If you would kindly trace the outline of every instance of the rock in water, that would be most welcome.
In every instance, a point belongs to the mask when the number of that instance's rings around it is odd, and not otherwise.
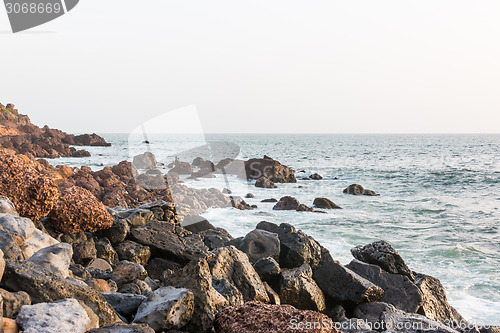
[[[325,310],[325,298],[323,293],[311,276],[313,275],[310,265],[305,264],[300,267],[292,269],[285,269],[281,271],[281,283],[279,296],[282,304],[289,304],[299,309],[308,310],[312,310],[322,312]]]
[[[363,186],[362,186],[358,184],[352,184],[342,191],[346,194],[357,195],[375,196],[379,196],[380,195],[371,190],[364,189]]]
[[[277,186],[272,181],[267,178],[263,176],[259,178],[258,178],[255,184],[256,187],[265,188],[277,188]]]
[[[328,325],[319,325],[313,327],[314,323],[321,323],[325,322],[328,324],[332,321],[325,315],[317,312],[306,310],[298,310],[292,306],[288,305],[273,305],[263,304],[259,302],[248,302],[241,306],[235,306],[227,308],[217,314],[214,324],[217,333],[231,333],[235,332],[242,333],[254,333],[269,332],[292,333],[300,332],[317,333],[341,333]],[[309,323],[310,326],[299,329],[300,323],[305,324]]]
[[[22,328],[24,333],[69,333],[67,332],[83,333],[95,327],[91,327],[91,321],[87,313],[77,300],[73,299],[65,299],[54,303],[39,303],[39,304],[23,306],[17,317],[17,322]]]
[[[104,206],[94,195],[87,190],[77,186],[73,186],[63,191],[57,203],[49,216],[51,224],[59,231],[65,233],[73,233],[83,231],[95,232],[99,230],[110,228],[113,223],[113,219]]]
[[[60,243],[42,249],[38,251],[32,256],[30,257],[29,261],[41,266],[45,268],[50,272],[57,274],[63,278],[69,277],[69,266],[71,262],[73,251],[72,246],[66,243]]]
[[[273,208],[273,210],[297,210],[297,208],[299,208],[300,203],[296,198],[289,196],[285,196],[280,199]]]
[[[310,179],[315,180],[322,180],[323,178],[322,176],[317,173],[313,173],[315,174],[311,174],[309,177]]]
[[[132,164],[138,169],[155,169],[157,164],[157,162],[156,158],[154,154],[150,152],[145,152],[145,153],[138,155],[133,158],[133,162]]]
[[[0,195],[0,213],[13,215],[17,216],[19,215],[15,208],[14,204],[10,201],[8,197]]]
[[[318,208],[325,209],[341,209],[341,207],[337,205],[330,200],[326,198],[315,198],[314,202],[313,200],[313,205]]]
[[[381,268],[390,273],[408,276],[412,281],[415,279],[412,272],[397,251],[388,243],[386,241],[380,240],[364,246],[357,246],[351,250],[352,255],[357,259],[364,262],[380,266]]]
[[[267,156],[263,156],[265,157],[261,159],[256,158],[246,161],[245,164],[246,175],[248,179],[259,179],[260,177],[264,177],[275,183],[296,183],[296,178],[293,170],[277,161]]]
[[[51,179],[41,174],[36,170],[37,162],[33,162],[23,155],[10,155],[0,151],[0,193],[9,197],[15,206],[17,211],[21,216],[31,218],[29,219],[37,220],[48,215],[56,203],[59,195],[59,189]]]
[[[134,320],[135,323],[146,323],[156,331],[183,328],[191,318],[194,308],[194,296],[192,292],[186,289],[180,289],[169,287],[163,287],[152,292],[140,306]]]

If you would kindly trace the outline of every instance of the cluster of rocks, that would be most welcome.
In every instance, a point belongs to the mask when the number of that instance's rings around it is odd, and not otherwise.
[[[276,202],[272,210],[293,210],[297,211],[320,212],[324,211],[319,211],[300,203],[296,198],[289,196],[285,196],[278,201],[274,199],[266,199],[261,202]],[[316,198],[313,202],[314,207],[322,209],[341,209],[341,207],[337,205],[329,199],[321,197],[323,198]]]
[[[0,103],[0,147],[14,151],[31,157],[52,158],[73,156],[71,157],[81,157],[90,156],[90,152],[83,150],[78,150],[70,146],[111,146],[103,138],[95,134],[72,135],[56,129],[52,129],[47,126],[41,128],[31,123],[28,116],[20,114],[13,104],[9,104],[5,107]]]

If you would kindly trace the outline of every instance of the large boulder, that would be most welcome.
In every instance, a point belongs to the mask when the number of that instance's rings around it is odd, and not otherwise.
[[[10,201],[8,197],[0,195],[0,214],[7,214],[14,215],[18,216],[19,215],[15,208],[15,205]]]
[[[296,210],[300,207],[300,202],[295,198],[290,196],[287,196],[283,197],[277,202],[273,208],[273,210]]]
[[[325,298],[323,293],[312,277],[313,273],[311,268],[309,265],[305,264],[300,267],[292,269],[285,269],[281,271],[281,278],[279,298],[282,304],[289,304],[299,309],[308,310],[312,310],[322,312],[325,310]]]
[[[321,247],[313,238],[305,234],[291,225],[286,223],[281,223],[278,228],[278,234],[280,242],[280,258],[279,262],[281,267],[290,268],[299,267],[304,264],[307,264],[314,268],[318,264],[321,258]]]
[[[204,244],[201,236],[197,234],[193,234],[185,229],[172,223],[163,221],[153,221],[144,226],[133,228],[130,232],[130,237],[136,242],[150,247],[153,256],[166,257],[181,263],[185,263],[198,258],[206,254],[208,249]]]
[[[0,193],[9,197],[15,206],[19,215],[35,220],[37,220],[48,215],[56,203],[59,195],[59,190],[55,183],[48,177],[43,175],[37,171],[37,163],[31,161],[23,155],[12,155],[0,152]]]
[[[325,315],[317,312],[306,310],[298,310],[292,306],[288,305],[273,305],[263,304],[259,302],[248,302],[243,305],[229,307],[218,313],[216,317],[214,325],[217,333],[233,333],[231,332],[246,333],[277,332],[286,333],[304,332],[315,333],[340,333],[330,325],[331,320]],[[313,323],[320,323],[318,326]]]
[[[265,155],[264,158],[257,158],[251,159],[245,162],[246,177],[249,179],[258,179],[261,177],[266,177],[271,181],[275,183],[296,183],[296,179],[294,171],[290,168],[271,158]]]
[[[256,180],[255,186],[257,187],[264,188],[277,188],[277,187],[274,182],[263,176]]]
[[[411,313],[416,313],[423,303],[423,295],[419,288],[406,276],[402,275],[389,273],[383,270],[378,266],[365,263],[355,259],[345,266],[359,275],[372,282],[384,290],[383,296],[379,301],[393,305],[398,309]]]
[[[344,195],[345,194],[357,195],[374,196],[378,196],[380,195],[371,190],[364,189],[363,186],[362,186],[358,184],[352,184],[343,190]]]
[[[27,260],[43,267],[48,271],[58,275],[64,278],[68,277],[70,272],[69,267],[73,255],[73,251],[72,246],[66,243],[60,243],[44,248],[38,251],[32,256]]]
[[[315,198],[313,202],[313,205],[318,208],[323,209],[341,209],[341,207],[337,205],[329,199],[327,198]]]
[[[50,272],[43,267],[27,261],[22,263],[11,260],[6,260],[6,267],[4,276],[1,282],[2,287],[11,291],[24,291],[28,293],[33,303],[52,302],[68,298],[73,298],[83,301],[94,313],[98,315],[100,325],[106,325],[111,324],[120,320],[117,314],[100,293],[84,285],[74,283],[70,280],[64,279],[57,275]]]
[[[257,261],[262,258],[269,257],[279,260],[280,252],[280,242],[277,234],[263,230],[255,229],[247,234],[244,238],[239,248],[239,249],[247,254],[251,262],[255,263]]]
[[[68,332],[83,333],[90,329],[98,327],[91,320],[84,307],[75,299],[66,299],[52,303],[41,303],[33,305],[29,305],[23,306],[16,319],[17,322],[22,329],[24,333],[66,333]]]
[[[279,265],[275,259],[270,257],[265,257],[267,258],[262,258],[255,262],[254,267],[255,270],[261,278],[262,280],[270,283],[274,285],[281,273],[281,269]]]
[[[439,279],[421,273],[417,273],[415,277],[415,283],[420,289],[423,294],[423,302],[422,306],[419,310],[419,313],[431,319],[444,323],[456,323],[460,324],[466,321],[464,319],[460,314],[460,313],[447,302],[446,292]]]
[[[157,164],[157,162],[156,158],[154,154],[150,152],[145,152],[145,153],[134,156],[132,164],[138,169],[155,169]]]
[[[386,241],[380,240],[364,246],[357,246],[351,249],[351,252],[354,258],[367,263],[377,265],[389,273],[405,275],[409,277],[412,281],[415,279],[412,272],[397,251],[388,243]]]
[[[319,264],[313,267],[313,277],[324,293],[335,301],[355,304],[378,301],[382,298],[384,292],[381,288],[347,268],[332,258],[328,250],[322,249],[321,259]]]
[[[180,288],[164,287],[158,289],[153,292],[143,301],[138,310],[134,320],[135,323],[146,323],[156,331],[175,329],[179,329],[186,325],[192,316],[194,308],[194,296],[192,292],[186,289]]]
[[[113,223],[113,219],[104,206],[94,195],[87,190],[76,186],[73,186],[63,191],[57,203],[49,216],[51,224],[59,231],[65,233],[73,233],[81,231],[86,231],[93,232],[111,227]]]

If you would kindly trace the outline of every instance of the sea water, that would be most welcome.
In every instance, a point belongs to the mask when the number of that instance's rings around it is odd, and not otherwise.
[[[131,158],[136,154],[146,151],[153,151],[160,162],[165,164],[161,169],[166,172],[166,166],[177,155],[191,162],[197,152],[182,153],[207,142],[227,142],[240,149],[227,152],[226,157],[247,159],[267,155],[296,170],[297,183],[279,184],[277,189],[256,188],[253,183],[232,176],[193,180],[182,178],[188,186],[200,188],[230,188],[234,195],[254,194],[254,198],[244,200],[259,207],[255,210],[241,211],[231,208],[209,210],[204,215],[212,224],[226,229],[235,237],[243,236],[263,220],[278,223],[287,222],[309,234],[330,250],[334,258],[345,264],[352,260],[350,249],[357,245],[362,245],[381,239],[388,241],[397,249],[412,270],[438,277],[446,289],[449,302],[468,320],[479,325],[500,324],[500,135],[495,135],[213,135],[200,136],[178,135],[150,135],[146,144],[141,138],[132,138],[124,134],[103,134],[113,147],[86,147],[93,155],[88,158],[67,158],[52,160],[51,163],[75,166],[87,165],[96,170]],[[310,207],[315,197],[327,197],[344,209],[329,211],[325,214],[289,211],[272,211],[273,203],[261,203],[261,199],[274,198],[278,199],[286,195],[293,196]],[[341,191],[353,182],[381,194],[377,197],[344,195]],[[299,180],[313,173],[323,175],[323,180]],[[215,153],[218,159],[225,154]]]

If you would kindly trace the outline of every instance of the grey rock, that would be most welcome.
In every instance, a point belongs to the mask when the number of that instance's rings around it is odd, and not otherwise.
[[[298,309],[311,310],[322,312],[325,310],[325,298],[323,293],[312,277],[313,274],[310,265],[305,264],[300,267],[292,269],[285,269],[281,271],[280,293],[279,294],[282,304],[290,304]]]
[[[9,199],[8,197],[0,195],[0,214],[8,214],[12,215],[19,216],[18,212],[16,211],[15,206]]]
[[[151,252],[149,247],[137,243],[132,241],[128,240],[124,242],[116,245],[115,248],[116,251],[120,260],[126,260],[137,263],[142,265],[146,265],[151,255]]]
[[[268,199],[264,199],[260,201],[263,203],[274,203],[278,202],[278,200],[274,198],[270,198]]]
[[[152,258],[148,263],[146,267],[145,267],[149,276],[153,279],[161,279],[164,271],[169,270],[175,270],[181,268],[181,265],[179,264],[163,258]]]
[[[111,244],[110,240],[107,238],[101,238],[103,239],[98,239],[95,243],[96,253],[96,257],[99,258],[106,260],[109,264],[114,265],[116,265],[119,261],[120,260],[116,251]]]
[[[97,253],[94,240],[90,239],[91,240],[86,240],[78,243],[73,246],[73,259],[75,263],[84,265],[96,257]]]
[[[383,296],[379,301],[393,305],[398,309],[411,313],[415,313],[423,305],[423,295],[419,288],[406,276],[402,275],[389,273],[383,270],[378,266],[365,263],[354,259],[346,267],[350,269],[359,275],[372,282],[384,290]]]
[[[135,323],[146,323],[156,331],[174,329],[178,329],[186,325],[192,316],[194,308],[194,296],[192,292],[186,289],[180,289],[169,287],[163,287],[151,293],[147,298],[140,306],[134,320]]]
[[[280,258],[279,262],[281,267],[290,268],[299,267],[304,264],[307,264],[314,268],[320,261],[321,257],[321,247],[313,238],[308,236],[301,231],[296,229],[291,224],[281,223],[278,229],[278,234],[280,242]]]
[[[157,162],[156,158],[154,154],[150,152],[145,152],[145,153],[134,156],[132,164],[138,169],[155,169],[156,167]]]
[[[244,238],[239,248],[239,249],[247,254],[251,262],[255,262],[262,258],[271,257],[279,261],[280,253],[280,242],[277,234],[263,230],[255,229],[247,234]]]
[[[33,305],[26,305],[22,307],[16,319],[17,323],[22,327],[24,333],[66,333],[68,332],[83,333],[92,328],[91,321],[87,313],[77,300],[73,299],[66,299],[52,303],[41,303]]]
[[[57,274],[64,278],[68,277],[70,272],[69,267],[72,258],[73,252],[72,246],[66,243],[59,243],[42,249],[38,251],[32,256],[27,260],[44,267],[49,271],[55,274]]]
[[[74,245],[83,241],[87,240],[87,235],[83,232],[77,232],[79,233],[68,234],[64,234],[60,236],[61,241],[67,243],[71,245]]]
[[[350,302],[356,304],[364,302],[373,302],[381,299],[384,292],[381,288],[345,267],[332,258],[328,250],[323,249],[320,263],[315,267],[313,267],[313,277],[324,293],[336,301],[343,302]]]
[[[77,277],[82,279],[83,280],[87,280],[91,278],[92,277],[91,275],[82,265],[78,264],[73,264],[73,263],[69,265],[69,269],[72,273],[74,277]]]
[[[131,230],[130,235],[134,241],[150,247],[153,256],[173,258],[172,259],[180,263],[185,263],[198,258],[206,254],[208,249],[204,244],[200,235],[194,234],[184,229],[169,222],[159,221],[154,221],[144,226],[135,228]]]
[[[215,227],[207,220],[204,217],[196,215],[186,215],[183,220],[182,224],[181,224],[185,229],[190,231],[194,233],[199,233],[206,230],[215,229]]]
[[[30,219],[13,215],[7,214],[0,214],[0,227],[6,232],[12,235],[20,236],[24,239],[26,239],[33,235],[36,228],[32,221]]]
[[[125,317],[129,316],[134,315],[141,304],[146,298],[145,296],[141,295],[124,293],[112,292],[104,292],[101,293],[109,304],[114,308],[116,312]]]
[[[274,258],[268,257],[266,258],[262,258],[257,261],[254,265],[255,270],[261,278],[263,280],[272,283],[278,278],[281,272],[280,266]]]
[[[16,292],[10,292],[4,289],[0,289],[0,296],[3,300],[3,316],[5,317],[15,319],[22,306],[27,305],[31,305],[31,301],[29,296],[26,292],[22,291]]]
[[[322,180],[323,178],[322,176],[317,173],[314,173],[310,175],[309,178],[313,180]]]
[[[155,331],[146,324],[133,324],[117,323],[112,325],[111,325],[91,330],[86,333],[155,333]]]
[[[257,224],[256,229],[263,230],[274,233],[278,233],[278,228],[280,227],[276,224],[271,222],[264,221],[262,221]]]
[[[231,282],[224,278],[223,279],[219,279],[212,277],[212,285],[214,289],[226,299],[228,300],[229,304],[234,305],[242,305],[244,302],[242,293],[234,286]]]
[[[229,242],[234,239],[222,228],[218,228],[216,229],[212,229],[203,231],[198,234],[203,238],[204,244],[211,250],[218,248],[223,247]]]
[[[412,281],[415,279],[412,272],[397,251],[388,243],[382,240],[363,246],[357,246],[351,249],[352,256],[357,259],[364,262],[380,266],[383,269],[390,273],[408,276]]]

